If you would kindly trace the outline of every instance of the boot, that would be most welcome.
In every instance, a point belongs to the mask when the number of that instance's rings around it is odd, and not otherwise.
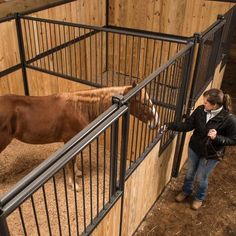
[[[177,196],[176,194],[175,200],[178,202],[183,202],[189,195],[183,192],[180,192]]]
[[[192,203],[191,209],[192,208],[194,210],[198,210],[202,205],[202,201],[200,200],[195,199]]]

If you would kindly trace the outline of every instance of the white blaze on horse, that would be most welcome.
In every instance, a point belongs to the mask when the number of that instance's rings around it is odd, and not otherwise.
[[[48,96],[28,96],[8,95],[0,96],[0,151],[1,153],[14,138],[26,143],[33,144],[44,144],[56,142],[66,142],[74,136],[84,128],[91,122],[112,105],[112,96],[118,95],[126,95],[135,85],[131,86],[113,87],[88,90],[70,93],[61,93]],[[153,128],[158,125],[158,115],[145,89],[142,89],[140,94],[130,100],[130,113],[144,122],[148,122],[149,126]],[[75,166],[75,173],[78,177],[81,173]],[[70,177],[70,182],[72,181]]]

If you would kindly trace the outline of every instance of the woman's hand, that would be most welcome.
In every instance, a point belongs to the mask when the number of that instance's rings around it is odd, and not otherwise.
[[[210,129],[208,133],[208,137],[210,137],[210,139],[214,140],[216,138],[217,132],[215,129]]]

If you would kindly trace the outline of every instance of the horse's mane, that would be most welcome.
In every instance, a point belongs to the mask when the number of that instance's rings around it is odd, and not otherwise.
[[[79,110],[81,112],[88,112],[92,117],[97,116],[100,114],[109,107],[112,103],[112,96],[119,95],[117,94],[124,95],[133,87],[131,86],[121,86],[119,87],[113,87],[94,89],[90,89],[69,93],[63,93],[62,96],[66,101],[67,105],[71,104],[75,110]]]

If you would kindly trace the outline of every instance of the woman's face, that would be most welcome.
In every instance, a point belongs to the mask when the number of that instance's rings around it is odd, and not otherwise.
[[[203,97],[203,104],[206,111],[209,111],[214,110],[218,108],[218,105],[216,104],[214,105],[207,101],[207,97]]]

